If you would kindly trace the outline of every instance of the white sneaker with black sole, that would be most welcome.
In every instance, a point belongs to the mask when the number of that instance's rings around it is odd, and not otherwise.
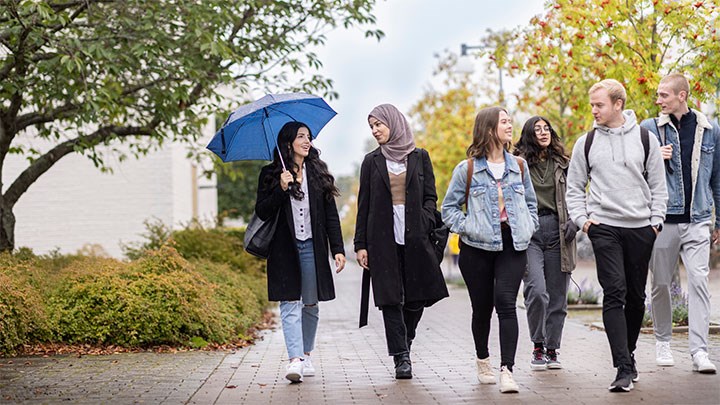
[[[299,359],[295,361],[291,361],[286,367],[286,373],[285,378],[294,383],[298,383],[303,381],[303,361]]]

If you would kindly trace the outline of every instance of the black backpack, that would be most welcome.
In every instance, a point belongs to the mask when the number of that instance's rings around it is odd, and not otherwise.
[[[647,181],[647,162],[649,154],[649,131],[643,127],[640,127],[641,141],[643,146],[644,152],[643,176]],[[593,142],[595,134],[595,129],[593,129],[587,133],[586,139],[584,147],[584,152],[586,160],[588,178],[590,178],[590,173],[589,156],[590,148]]]

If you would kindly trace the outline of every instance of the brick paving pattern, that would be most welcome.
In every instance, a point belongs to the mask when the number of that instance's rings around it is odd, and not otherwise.
[[[560,358],[565,368],[561,370],[533,372],[528,368],[531,349],[524,310],[518,310],[520,337],[514,376],[520,387],[519,394],[500,394],[497,385],[480,385],[475,377],[474,348],[470,331],[470,306],[467,292],[461,288],[451,288],[450,297],[427,309],[419,327],[412,354],[414,379],[394,381],[392,359],[387,356],[380,312],[371,307],[368,327],[357,329],[360,273],[356,265],[350,264],[336,279],[338,299],[320,305],[320,324],[313,360],[318,373],[301,384],[289,384],[283,377],[287,359],[281,330],[267,331],[255,346],[234,352],[190,352],[171,354],[140,353],[103,356],[59,356],[51,358],[24,358],[0,359],[0,403],[159,404],[390,404],[523,403],[602,404],[622,403],[669,404],[720,404],[720,376],[693,374],[686,347],[687,335],[675,335],[674,340],[675,367],[661,368],[654,365],[654,337],[642,334],[636,355],[641,379],[630,393],[611,393],[606,389],[615,377],[604,332],[591,329],[574,318],[566,323]],[[494,317],[490,348],[493,365],[499,367],[498,328]],[[720,366],[720,336],[711,337],[711,359]]]

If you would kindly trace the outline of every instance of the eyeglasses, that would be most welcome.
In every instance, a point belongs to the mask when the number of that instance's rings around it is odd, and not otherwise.
[[[549,126],[545,126],[541,127],[539,126],[535,126],[534,129],[534,133],[536,134],[540,134],[544,132],[550,132],[550,130]]]

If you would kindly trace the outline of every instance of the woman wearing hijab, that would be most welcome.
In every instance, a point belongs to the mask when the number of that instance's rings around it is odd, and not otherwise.
[[[531,238],[538,226],[536,198],[525,161],[510,154],[507,149],[512,139],[512,121],[505,108],[496,106],[481,109],[476,116],[472,143],[467,150],[467,158],[455,167],[442,207],[442,218],[452,231],[459,234],[461,240],[459,266],[470,297],[472,308],[472,331],[476,354],[477,377],[481,384],[496,384],[496,377],[491,365],[488,345],[493,308],[498,315],[500,350],[500,391],[504,393],[517,393],[519,388],[512,375],[518,339],[518,324],[516,310],[516,298],[527,264],[526,252]]]
[[[335,298],[333,278],[328,258],[329,252],[334,259],[337,273],[345,267],[345,257],[339,218],[335,200],[339,192],[325,163],[319,157],[319,151],[311,145],[312,134],[306,124],[293,121],[284,125],[279,132],[273,162],[263,168],[260,173],[255,210],[259,218],[267,221],[277,215],[277,226],[271,242],[267,263],[268,296],[270,301],[280,301],[280,312],[284,337],[289,360],[285,377],[293,383],[303,382],[303,378],[315,375],[315,369],[310,356],[314,346],[319,317],[319,301],[327,301]]]
[[[400,111],[389,103],[375,107],[369,114],[368,121],[373,137],[377,140],[379,147],[365,156],[361,168],[354,247],[359,265],[364,268],[363,281],[363,299],[360,326],[366,325],[369,283],[371,279],[374,302],[382,312],[389,355],[394,358],[396,379],[412,379],[410,350],[423,309],[449,295],[432,245],[429,238],[430,231],[436,227],[435,216],[437,197],[432,164],[427,151],[416,147],[408,122]]]
[[[522,157],[528,162],[530,175],[537,196],[538,206],[539,228],[532,237],[528,250],[528,267],[523,279],[525,303],[530,336],[534,345],[530,364],[532,370],[557,369],[563,368],[558,357],[564,323],[567,313],[567,292],[571,273],[575,267],[576,251],[575,237],[578,229],[573,221],[569,220],[565,197],[566,187],[566,177],[569,160],[561,141],[548,120],[544,117],[534,116],[525,123],[519,140],[515,147],[514,154]]]

